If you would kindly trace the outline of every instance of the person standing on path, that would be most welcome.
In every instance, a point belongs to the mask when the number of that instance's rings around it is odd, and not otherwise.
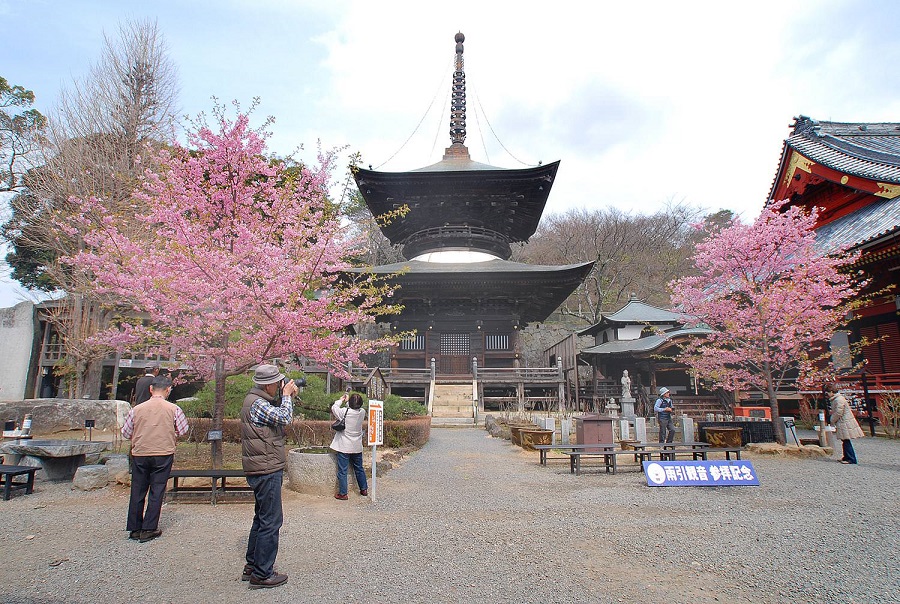
[[[673,420],[673,402],[668,388],[662,387],[659,391],[659,398],[655,401],[654,410],[657,414],[659,426],[659,443],[670,443],[674,441],[675,432],[675,428]]]
[[[828,384],[828,390],[830,394],[830,423],[835,426],[835,437],[841,440],[843,451],[841,463],[854,465],[858,463],[851,439],[864,437],[865,435],[854,416],[851,408],[845,397],[839,392],[838,385],[832,382]]]
[[[185,415],[180,407],[166,400],[172,389],[172,380],[166,376],[156,376],[150,386],[151,398],[130,410],[121,431],[123,438],[131,440],[132,472],[131,490],[126,528],[129,532],[129,538],[143,543],[159,537],[162,533],[158,528],[159,519],[167,482],[170,474],[175,454],[177,437],[187,433],[188,425]],[[144,510],[145,498],[148,502]]]
[[[262,364],[257,367],[254,374],[254,385],[245,397],[241,411],[242,466],[255,498],[254,516],[249,536],[242,579],[250,582],[251,589],[276,587],[285,583],[289,576],[274,571],[274,565],[278,550],[280,529],[283,523],[282,493],[283,473],[286,463],[284,440],[284,428],[291,423],[293,415],[292,396],[300,390],[293,380],[287,380],[274,364]]]
[[[362,435],[362,428],[366,414],[362,408],[363,404],[362,396],[357,393],[345,394],[332,405],[331,412],[335,419],[344,419],[346,426],[344,430],[335,432],[330,448],[337,453],[337,468],[338,492],[334,495],[337,500],[348,500],[348,465],[352,464],[361,496],[368,496],[367,480],[362,461],[363,454]],[[348,405],[346,409],[342,407],[345,401]]]
[[[157,364],[146,369],[146,374],[137,380],[135,387],[133,399],[133,405],[138,405],[148,400],[151,396],[150,388],[154,378],[158,376],[160,372],[160,368]]]

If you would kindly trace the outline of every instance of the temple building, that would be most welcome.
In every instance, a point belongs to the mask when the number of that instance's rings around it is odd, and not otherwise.
[[[818,244],[826,251],[836,251],[843,248],[861,252],[861,257],[853,268],[863,270],[872,281],[865,293],[875,293],[875,298],[863,308],[857,310],[848,326],[851,334],[837,333],[831,343],[835,368],[861,395],[864,389],[875,396],[891,389],[900,389],[900,326],[897,319],[900,306],[900,158],[900,123],[846,123],[819,121],[800,115],[792,126],[793,130],[785,141],[775,179],[768,197],[769,203],[787,199],[789,204],[819,209],[816,231]],[[870,343],[862,347],[861,356],[853,357],[850,345],[864,338]],[[853,367],[865,360],[866,379]]]
[[[697,379],[688,368],[674,360],[682,343],[710,332],[709,328],[701,326],[690,328],[684,326],[688,316],[639,301],[633,293],[627,304],[613,313],[604,313],[598,323],[576,334],[580,336],[594,336],[594,345],[580,350],[578,354],[580,360],[589,364],[592,370],[592,381],[587,391],[593,394],[592,406],[599,410],[604,399],[618,394],[621,376],[625,370],[629,372],[632,394],[638,404],[636,409],[639,415],[653,416],[653,407],[659,387],[666,386],[677,399],[679,411],[701,419],[707,413],[723,413],[723,404],[709,384]]]
[[[401,247],[405,261],[361,270],[392,278],[400,287],[394,298],[405,307],[401,314],[390,318],[394,331],[413,333],[391,351],[390,368],[381,368],[391,392],[426,400],[431,408],[437,384],[467,387],[469,408],[457,410],[456,415],[471,417],[497,387],[497,398],[517,398],[520,403],[531,386],[520,373],[520,329],[530,323],[544,321],[580,284],[592,268],[592,262],[560,266],[541,266],[510,262],[512,244],[526,242],[536,230],[556,176],[559,162],[522,169],[505,169],[473,161],[466,146],[466,94],[463,55],[464,35],[457,33],[451,98],[450,143],[439,163],[405,172],[383,172],[361,169],[354,173],[357,185],[371,213],[378,217],[406,206],[409,213],[380,228],[391,244]],[[553,390],[559,377],[555,368],[536,382]],[[477,371],[494,371],[492,380]]]

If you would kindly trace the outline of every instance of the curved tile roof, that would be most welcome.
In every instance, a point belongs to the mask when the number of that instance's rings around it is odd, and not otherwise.
[[[676,338],[703,335],[714,332],[710,328],[697,327],[680,329],[630,340],[615,340],[581,350],[578,354],[597,355],[610,355],[628,353],[642,353],[655,351]]]
[[[852,249],[863,245],[900,230],[900,196],[892,199],[880,199],[861,209],[837,219],[816,229],[816,247],[825,253],[834,253],[844,249]]]
[[[817,121],[801,115],[796,120],[793,132],[784,143],[809,159],[830,168],[849,174],[883,182],[900,183],[900,123],[850,123]]]

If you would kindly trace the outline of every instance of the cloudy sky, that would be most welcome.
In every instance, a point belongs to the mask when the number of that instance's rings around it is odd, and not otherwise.
[[[546,211],[613,206],[629,212],[653,212],[673,200],[710,210],[729,209],[752,221],[768,194],[783,143],[795,115],[835,121],[900,121],[900,3],[888,0],[767,1],[645,1],[641,2],[453,0],[445,2],[372,0],[0,0],[0,18],[5,24],[0,41],[0,76],[36,92],[38,109],[50,113],[62,86],[84,76],[100,54],[103,32],[115,36],[118,23],[127,19],[156,19],[180,75],[182,114],[195,115],[212,107],[211,96],[248,105],[258,96],[257,124],[274,115],[270,150],[284,155],[303,145],[300,157],[311,157],[317,143],[361,152],[363,163],[385,171],[404,171],[438,161],[449,141],[449,96],[455,32],[464,32],[468,99],[468,146],[475,160],[508,169],[562,160]],[[27,296],[6,280],[0,286],[0,306],[11,305]]]

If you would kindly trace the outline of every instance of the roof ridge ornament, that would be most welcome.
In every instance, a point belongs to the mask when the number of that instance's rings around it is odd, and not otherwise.
[[[456,43],[455,50],[456,55],[455,62],[455,70],[453,76],[451,103],[450,133],[452,145],[464,145],[466,136],[466,97],[464,63],[463,57],[465,36],[459,31],[454,38]]]

